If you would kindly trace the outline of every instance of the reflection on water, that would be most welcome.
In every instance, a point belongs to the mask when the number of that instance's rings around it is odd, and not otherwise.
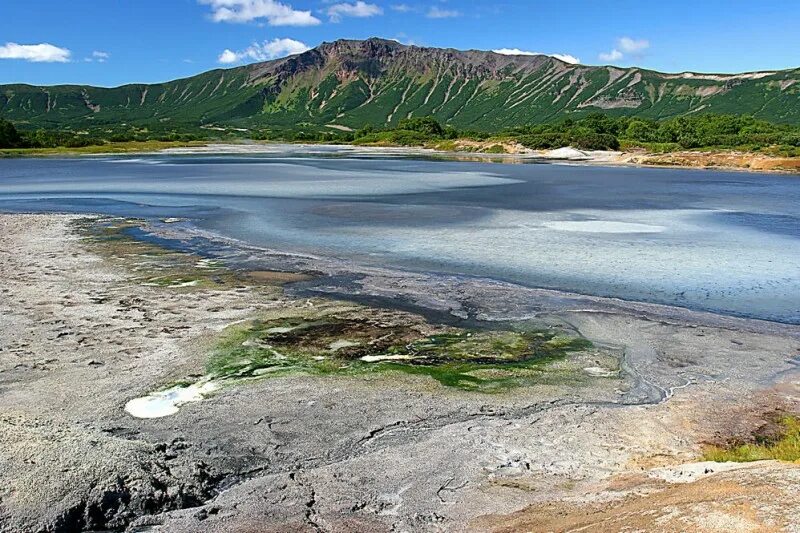
[[[687,170],[590,167],[558,165],[515,165],[435,161],[398,157],[358,158],[327,149],[333,157],[297,153],[278,152],[262,156],[168,156],[80,159],[25,159],[0,161],[0,210],[94,212],[143,217],[188,217],[200,228],[255,244],[295,252],[332,255],[357,262],[420,270],[478,275],[536,286],[660,303],[800,323],[800,179],[791,176]]]

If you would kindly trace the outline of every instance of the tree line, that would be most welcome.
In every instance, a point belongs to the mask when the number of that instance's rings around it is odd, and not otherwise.
[[[66,130],[18,130],[12,122],[0,118],[0,148],[77,148],[101,145],[109,143],[140,142],[156,140],[161,141],[181,141],[204,140],[205,136],[194,133],[162,132],[141,132],[119,131],[108,133],[95,132],[91,133],[82,133]]]
[[[637,145],[646,147],[656,145],[674,149],[727,148],[757,149],[777,145],[800,148],[800,127],[791,125],[779,125],[744,115],[704,114],[682,116],[661,120],[655,120],[627,117],[613,117],[596,112],[578,120],[566,119],[555,123],[535,125],[512,129],[508,133],[524,145],[536,149],[570,146],[588,149],[617,149],[622,145]]]
[[[800,126],[772,123],[744,115],[700,114],[655,120],[632,117],[615,117],[600,113],[593,113],[577,119],[568,118],[549,123],[521,126],[494,133],[465,130],[442,124],[432,117],[417,117],[402,119],[393,127],[364,126],[354,131],[333,131],[311,127],[301,130],[263,130],[247,132],[252,139],[315,142],[420,146],[447,140],[461,139],[484,140],[488,139],[513,140],[531,149],[550,149],[568,146],[590,150],[613,150],[638,146],[661,151],[704,148],[755,150],[778,147],[793,155],[800,155]],[[48,130],[18,131],[11,122],[0,119],[0,148],[24,148],[77,147],[115,142],[158,140],[163,141],[181,141],[209,139],[209,133],[195,128],[195,132],[119,132],[87,135],[69,131],[52,131]]]
[[[741,115],[702,114],[659,120],[625,117],[614,117],[600,113],[593,113],[578,119],[567,118],[556,122],[530,125],[507,129],[496,134],[457,130],[451,127],[444,127],[431,117],[403,119],[394,128],[382,129],[367,126],[354,132],[354,142],[362,144],[383,141],[394,144],[423,144],[427,141],[463,138],[484,140],[490,137],[514,140],[531,149],[549,149],[569,146],[589,150],[616,150],[622,147],[639,146],[664,149],[731,148],[753,150],[773,146],[800,147],[800,126],[776,124]]]

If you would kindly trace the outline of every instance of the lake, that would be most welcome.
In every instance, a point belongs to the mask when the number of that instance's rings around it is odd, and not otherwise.
[[[148,218],[187,217],[199,228],[259,246],[346,259],[357,265],[379,265],[409,270],[477,276],[585,294],[650,302],[790,323],[800,324],[800,177],[757,173],[554,164],[509,164],[430,160],[420,157],[354,155],[334,148],[308,154],[296,148],[259,155],[161,155],[126,157],[19,159],[0,160],[0,211],[104,213]]]

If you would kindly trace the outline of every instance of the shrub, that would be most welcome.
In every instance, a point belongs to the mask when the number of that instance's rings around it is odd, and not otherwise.
[[[22,143],[22,139],[12,122],[0,119],[0,148],[10,148],[19,147]]]
[[[624,137],[628,139],[640,142],[655,142],[657,138],[658,124],[653,121],[646,121],[638,119],[632,119],[624,133]]]
[[[528,148],[538,150],[556,148],[566,146],[569,144],[568,138],[562,134],[556,133],[542,133],[540,134],[524,135],[517,138],[519,143]]]
[[[606,133],[584,133],[571,136],[569,144],[577,148],[588,150],[615,150],[619,149],[619,142],[616,136]]]
[[[405,130],[418,132],[429,136],[442,137],[444,134],[444,130],[437,120],[432,117],[415,117],[400,120],[397,126],[396,130]]]
[[[503,145],[499,144],[495,144],[490,146],[484,150],[484,153],[491,154],[503,154],[507,153],[505,148]]]
[[[788,145],[789,146],[800,147],[800,133],[793,133],[791,134],[787,134],[783,136],[780,140],[780,144]]]
[[[371,124],[367,124],[354,132],[354,138],[357,139],[364,137],[366,137],[371,134],[377,130]]]
[[[425,144],[430,140],[429,136],[419,132],[406,130],[389,130],[391,131],[377,132],[356,139],[353,144],[362,145],[374,144],[383,145],[420,146]]]

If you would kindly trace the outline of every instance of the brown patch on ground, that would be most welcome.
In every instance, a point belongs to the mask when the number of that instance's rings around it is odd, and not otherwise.
[[[772,156],[761,154],[742,152],[690,152],[686,151],[661,154],[643,153],[625,153],[620,158],[620,163],[656,166],[669,166],[703,168],[725,168],[758,171],[773,171],[800,172],[800,158]]]
[[[470,530],[502,532],[606,532],[629,531],[662,533],[694,531],[711,533],[793,531],[800,508],[797,491],[800,486],[800,464],[775,461],[761,461],[749,463],[680,462],[694,459],[680,458],[670,453],[636,456],[627,464],[627,471],[595,483],[581,484],[554,499],[535,504],[509,515],[486,515],[470,523]],[[800,413],[800,381],[785,381],[736,403],[724,398],[688,401],[676,398],[668,411],[659,413],[659,417],[669,428],[681,427],[704,443],[722,445],[750,442],[781,430],[778,423],[782,416]],[[521,481],[502,485],[534,493],[537,488],[527,486]]]
[[[304,281],[313,279],[313,276],[308,274],[288,272],[261,270],[263,271],[250,271],[244,274],[246,277],[261,283],[282,285],[283,284]]]
[[[721,405],[716,409],[708,409],[700,421],[709,436],[703,443],[716,446],[727,446],[744,444],[775,437],[783,431],[780,421],[787,416],[800,416],[800,382],[784,382],[750,397],[746,403]]]
[[[433,147],[439,149],[443,148],[448,151],[495,154],[526,154],[532,151],[516,141],[503,139],[477,141],[479,140],[457,139],[452,141],[439,144]]]
[[[766,172],[779,172],[800,173],[800,157],[784,157],[752,152],[730,151],[681,151],[665,153],[653,153],[634,148],[626,152],[615,152],[580,150],[585,156],[577,159],[585,162],[630,165],[730,169]],[[456,152],[460,160],[473,155],[475,161],[487,161],[486,157],[492,155],[534,155],[547,158],[548,150],[534,151],[513,140],[477,140],[458,139],[434,144],[432,148],[448,152]]]
[[[474,521],[470,528],[481,531],[509,532],[560,532],[564,531],[599,532],[621,531],[696,532],[762,532],[781,531],[792,526],[796,517],[800,515],[800,503],[795,496],[800,476],[800,466],[768,461],[745,465],[740,469],[714,474],[691,483],[669,483],[644,477],[615,479],[604,491],[617,490],[619,498],[611,501],[592,501],[592,495],[588,495],[583,502],[558,501],[534,505],[507,516],[489,515]],[[602,498],[607,498],[610,492],[605,492]]]

